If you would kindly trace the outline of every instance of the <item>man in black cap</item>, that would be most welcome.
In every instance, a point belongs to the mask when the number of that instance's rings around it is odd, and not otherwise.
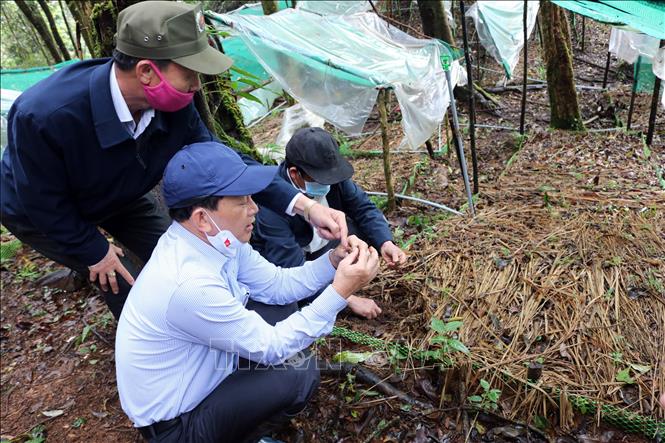
[[[146,1],[127,7],[118,16],[117,45],[112,59],[87,60],[64,68],[21,94],[10,110],[8,118],[8,145],[2,158],[0,214],[4,225],[19,239],[47,257],[74,270],[99,285],[113,314],[118,317],[138,269],[124,257],[124,252],[100,233],[100,227],[144,262],[148,260],[160,235],[169,227],[170,219],[148,192],[160,181],[167,162],[183,145],[213,140],[213,136],[203,123],[192,102],[194,93],[200,88],[198,73],[219,74],[231,67],[232,60],[209,46],[201,6],[171,1]],[[316,205],[280,179],[274,182],[256,198],[279,213],[302,214],[306,206],[324,237],[347,239],[344,215]]]
[[[342,211],[346,214],[349,231],[377,249],[390,267],[405,264],[406,254],[392,240],[392,234],[384,215],[369,199],[363,190],[351,180],[354,171],[352,166],[339,152],[339,148],[333,137],[322,128],[304,128],[297,131],[286,146],[286,158],[279,167],[278,174],[293,185],[297,189],[324,206]],[[336,246],[337,242],[320,237],[312,226],[307,209],[302,216],[287,217],[260,204],[260,210],[256,218],[256,227],[252,236],[252,246],[271,263],[287,268],[301,266],[305,261],[312,260]],[[375,318],[382,310],[371,300],[354,296],[348,299],[350,308],[356,313],[368,318]]]

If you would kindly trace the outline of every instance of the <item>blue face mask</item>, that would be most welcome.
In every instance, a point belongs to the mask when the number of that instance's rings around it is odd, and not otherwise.
[[[326,185],[320,184],[316,182],[305,181],[305,193],[313,198],[321,198],[327,195],[330,190],[330,185]]]

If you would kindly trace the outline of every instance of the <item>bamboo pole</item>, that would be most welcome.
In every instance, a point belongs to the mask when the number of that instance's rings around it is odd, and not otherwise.
[[[380,116],[381,133],[383,149],[383,161],[387,195],[387,213],[392,211],[396,208],[396,203],[390,165],[390,151],[388,135],[387,118],[388,89],[380,89],[378,96],[378,108]]]
[[[471,148],[472,160],[474,194],[479,193],[479,188],[478,169],[476,147],[475,128],[476,120],[474,91],[473,82],[470,80],[467,83],[469,94],[469,127]],[[472,79],[472,73],[473,75],[469,49],[465,13],[464,1],[460,0],[460,6],[462,21],[462,29],[464,49],[468,80]]]

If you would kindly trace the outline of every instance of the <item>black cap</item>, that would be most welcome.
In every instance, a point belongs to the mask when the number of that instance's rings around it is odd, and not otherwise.
[[[339,153],[339,146],[333,137],[327,132],[320,128],[301,128],[295,133],[286,146],[286,161],[302,170],[318,183],[326,185],[337,184],[352,177],[354,172],[353,166]]]

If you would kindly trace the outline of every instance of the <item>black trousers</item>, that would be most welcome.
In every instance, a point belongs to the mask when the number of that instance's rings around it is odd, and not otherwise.
[[[291,362],[276,366],[264,366],[245,362],[239,364],[239,369],[220,383],[200,404],[191,411],[181,415],[177,425],[161,434],[151,437],[150,442],[185,443],[206,442],[253,442],[277,429],[304,408],[319,384],[319,371],[316,365],[316,359],[306,351]],[[246,307],[259,313],[268,323],[273,324],[289,316],[294,310],[291,305],[283,306],[266,305],[261,303],[249,301]]]
[[[159,238],[168,228],[171,222],[167,212],[157,201],[154,195],[148,193],[123,209],[99,222],[98,226],[102,228],[133,253],[142,262],[139,266],[127,257],[120,257],[121,261],[133,277],[137,277],[141,267],[150,258]],[[18,239],[46,257],[77,272],[87,279],[89,275],[89,271],[86,265],[70,254],[63,246],[49,238],[27,221],[2,214],[2,224]],[[104,291],[97,285],[113,315],[118,319],[131,286],[117,273],[119,293],[115,294],[110,290]]]

